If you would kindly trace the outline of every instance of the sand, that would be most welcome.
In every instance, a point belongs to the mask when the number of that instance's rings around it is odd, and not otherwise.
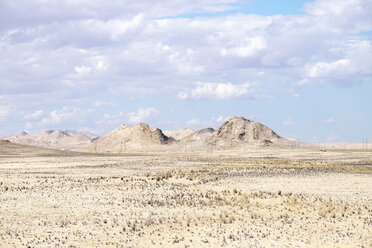
[[[322,152],[314,149],[284,149],[264,148],[260,149],[169,152],[164,151],[107,155],[52,152],[24,148],[19,154],[9,145],[0,147],[0,247],[372,247],[372,151],[364,150]]]

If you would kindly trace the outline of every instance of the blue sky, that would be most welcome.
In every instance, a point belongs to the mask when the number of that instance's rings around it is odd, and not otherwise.
[[[303,14],[302,8],[303,6],[307,1],[301,0],[288,0],[284,1],[266,0],[261,1],[259,0],[252,0],[247,3],[244,7],[245,7],[242,13],[248,14],[267,15],[267,16],[279,14],[277,15],[284,15]]]
[[[207,16],[205,17],[228,15],[241,13],[242,14],[251,14],[268,16],[275,15],[295,15],[304,14],[303,9],[304,4],[310,1],[302,0],[288,0],[284,1],[266,0],[253,0],[249,1],[241,1],[237,3],[230,5],[234,8],[221,12],[207,13],[194,12],[196,13],[187,13],[181,17],[188,17]]]
[[[0,137],[19,133],[24,130],[31,133],[52,129],[72,129],[88,131],[103,135],[120,125],[144,122],[162,129],[217,127],[230,116],[241,116],[264,123],[282,136],[313,143],[322,142],[372,140],[372,109],[372,40],[372,2],[368,0],[264,1],[214,0],[188,1],[145,1],[138,2],[121,0],[107,1],[60,1],[0,1],[0,109]]]

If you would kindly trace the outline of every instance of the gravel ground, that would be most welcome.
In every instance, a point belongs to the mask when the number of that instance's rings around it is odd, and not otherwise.
[[[262,150],[238,151],[206,151],[178,153],[166,152],[138,154],[128,154],[120,156],[96,155],[35,150],[31,154],[25,151],[12,153],[0,152],[0,238],[0,247],[372,247],[372,180],[371,151],[342,151],[324,152],[312,150]]]

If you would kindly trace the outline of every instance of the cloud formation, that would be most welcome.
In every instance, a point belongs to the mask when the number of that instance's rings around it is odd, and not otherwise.
[[[128,119],[129,123],[131,123],[135,124],[149,120],[156,117],[158,115],[158,111],[154,108],[141,108],[136,112],[134,112],[128,113],[129,118]]]
[[[359,32],[371,30],[372,26],[372,19],[370,13],[371,13],[372,3],[370,0],[317,0],[312,2],[306,3],[304,8],[306,12],[313,16],[315,16],[319,22],[324,22],[336,31],[347,31],[356,33]]]
[[[197,87],[193,89],[189,92],[181,92],[178,94],[178,98],[183,100],[190,99],[216,98],[217,99],[228,99],[242,97],[247,97],[251,96],[251,90],[250,92],[251,84],[247,83],[239,85],[234,85],[231,83],[208,83],[198,82]]]
[[[45,127],[67,123],[76,124],[70,120],[86,115],[86,125],[104,126],[103,120],[114,125],[127,121],[151,120],[151,116],[156,116],[154,111],[137,111],[140,106],[153,106],[156,111],[165,112],[154,103],[143,100],[159,98],[174,101],[186,105],[202,99],[206,102],[217,100],[227,104],[232,99],[262,99],[262,96],[291,97],[299,101],[305,101],[307,95],[302,91],[314,87],[359,87],[372,78],[372,43],[370,33],[372,29],[372,0],[320,0],[310,1],[304,5],[302,14],[265,16],[251,13],[249,2],[242,0],[181,0],[141,1],[115,0],[108,2],[103,0],[91,1],[81,0],[69,1],[12,0],[0,2],[0,107],[0,117],[3,121],[20,119],[29,122],[28,127],[41,125],[40,119]],[[96,115],[84,111],[96,107]],[[184,122],[195,117],[187,116]],[[13,122],[7,129],[13,129]],[[23,117],[18,113],[27,113]],[[210,113],[216,116],[221,113]]]
[[[207,120],[202,120],[197,118],[193,118],[193,119],[187,121],[186,124],[187,126],[195,128],[202,128],[211,127],[215,128],[220,125],[224,122],[231,118],[230,116],[219,116],[217,117],[212,117],[211,119]]]
[[[79,122],[87,113],[94,112],[94,110],[83,110],[79,108],[75,107],[66,106],[59,110],[54,110],[49,113],[47,117],[43,118],[40,123],[40,124],[44,126],[48,126],[58,124],[62,122],[73,120],[77,122]]]
[[[32,113],[25,115],[24,118],[28,120],[32,120],[40,118],[44,113],[44,110],[37,110]]]
[[[364,40],[354,34],[372,29],[372,21],[368,11],[372,6],[371,1],[366,0],[350,1],[318,0],[304,5],[307,15],[285,16],[265,16],[241,14],[193,18],[174,18],[178,15],[188,13],[203,13],[223,11],[235,8],[233,4],[240,1],[230,0],[213,1],[205,0],[194,3],[188,0],[133,3],[129,1],[113,1],[108,4],[104,1],[32,1],[22,2],[17,1],[2,1],[0,11],[0,45],[8,48],[0,50],[0,61],[2,65],[0,69],[0,91],[12,94],[71,91],[81,94],[88,94],[98,90],[123,92],[123,86],[140,92],[159,93],[162,88],[170,95],[191,85],[186,83],[197,77],[200,81],[219,82],[222,70],[226,76],[225,81],[235,85],[244,83],[241,78],[248,80],[258,80],[270,84],[279,84],[277,78],[289,77],[291,81],[303,80],[309,83],[320,81],[333,83],[344,75],[343,85],[371,77],[371,69],[372,44],[370,40]],[[171,80],[174,87],[167,87]],[[267,87],[273,89],[279,87]]]

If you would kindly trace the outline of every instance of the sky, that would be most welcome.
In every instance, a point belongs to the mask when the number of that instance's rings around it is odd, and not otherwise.
[[[263,123],[282,136],[311,143],[344,141],[357,142],[372,138],[372,0],[317,0],[313,1],[293,0],[280,1],[274,0],[161,0],[157,1],[101,0],[0,0],[0,137],[22,132],[37,133],[43,130],[72,130],[89,131],[103,136],[121,124],[133,125],[141,121],[164,130],[211,127],[216,128],[231,116],[241,116]]]

